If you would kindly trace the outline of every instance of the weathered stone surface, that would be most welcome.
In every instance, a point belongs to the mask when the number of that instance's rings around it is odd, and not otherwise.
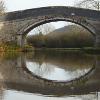
[[[1,29],[0,34],[3,35],[1,34],[7,34],[7,36],[5,35],[5,38],[10,38],[6,40],[10,41],[11,39],[15,41],[19,40],[21,41],[18,41],[19,45],[23,46],[22,45],[25,43],[23,42],[25,38],[24,37],[26,34],[34,28],[42,24],[53,21],[69,21],[80,25],[89,30],[94,36],[99,34],[100,32],[100,11],[86,9],[71,7],[54,6],[56,7],[47,7],[32,9],[18,11],[12,12],[7,13],[1,16],[0,17],[0,23],[3,23],[4,27]],[[16,39],[18,34],[22,35],[22,40],[20,39]]]

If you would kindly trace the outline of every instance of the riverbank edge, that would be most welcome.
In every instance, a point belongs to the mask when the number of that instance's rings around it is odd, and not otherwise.
[[[79,48],[35,48],[31,46],[26,46],[22,48],[21,48],[17,46],[16,47],[10,46],[6,46],[4,47],[0,46],[0,52],[31,52],[37,50],[51,51],[58,51],[67,52],[68,51],[77,52],[81,51],[80,52],[92,53],[96,53],[100,54],[100,48],[89,47]]]
[[[81,52],[95,54],[100,54],[100,48],[86,47],[84,48],[34,48],[34,50],[38,50],[49,51],[55,51],[68,52]]]

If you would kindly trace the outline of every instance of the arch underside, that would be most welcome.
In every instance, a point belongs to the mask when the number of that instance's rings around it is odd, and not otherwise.
[[[89,76],[92,76],[90,75],[94,73],[93,72],[95,69],[95,67],[91,68],[90,71],[83,76],[79,77],[78,79],[67,82],[54,82],[40,78],[36,76],[32,75],[32,73],[30,73],[28,69],[24,66],[21,70],[21,71],[25,71],[24,74],[24,75],[26,78],[27,79],[28,77],[28,81],[30,78],[30,80],[34,79],[38,82],[36,84],[35,81],[32,86],[32,84],[23,84],[19,82],[16,83],[12,82],[5,82],[5,85],[6,83],[8,89],[11,88],[9,89],[14,89],[18,91],[22,91],[32,93],[37,93],[45,95],[54,96],[59,96],[70,95],[74,95],[87,94],[92,91],[96,91],[94,90],[89,91],[91,90],[87,88],[90,88],[91,86],[91,85],[88,87],[83,84],[82,86],[81,82],[84,82],[88,80]],[[86,89],[83,89],[83,85],[84,87]]]
[[[49,18],[40,20],[41,19],[36,20],[35,22],[31,20],[30,23],[26,23],[25,27],[24,25],[23,27],[18,33],[19,35],[23,35],[24,36],[28,34],[31,30],[43,24],[44,24],[52,22],[62,21],[71,22],[77,24],[81,26],[87,30],[94,36],[96,35],[95,32],[95,28],[92,26],[94,25],[92,25],[85,20],[81,20],[83,21],[77,19],[71,18],[73,19],[68,18],[60,17],[55,18],[57,17],[53,18]]]
[[[78,83],[76,82],[84,80],[88,78],[88,76],[92,75],[91,74],[95,69],[94,65],[88,72],[78,78],[73,79],[69,81],[60,81],[62,82],[58,81],[54,81],[43,78],[41,78],[41,77],[36,75],[31,72],[30,72],[25,66],[23,70],[27,72],[26,73],[30,75],[31,77],[35,77],[36,79],[43,80],[47,82],[49,82],[59,84],[63,84],[70,85],[74,83]]]

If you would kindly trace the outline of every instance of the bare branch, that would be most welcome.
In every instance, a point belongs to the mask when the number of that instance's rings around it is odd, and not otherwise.
[[[4,1],[2,0],[0,0],[0,14],[4,13],[5,9]]]
[[[76,7],[85,8],[91,9],[100,10],[100,0],[83,0],[75,4]]]
[[[41,26],[36,27],[34,31],[36,35],[37,34],[47,34],[54,30],[55,29],[53,25],[49,23],[50,24],[46,23],[48,24],[39,25]]]

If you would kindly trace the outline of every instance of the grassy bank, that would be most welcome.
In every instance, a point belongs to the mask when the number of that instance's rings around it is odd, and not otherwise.
[[[86,47],[88,48],[83,48],[82,51],[84,51],[86,53],[96,54],[100,54],[100,48]]]
[[[27,45],[26,45],[22,48],[18,47],[20,46],[14,45],[6,45],[2,44],[4,45],[0,45],[0,52],[28,52],[36,50],[40,50],[49,51],[58,51],[65,52],[69,51],[74,52],[82,52],[89,53],[100,54],[100,48],[87,47],[79,48],[46,48],[40,47],[42,48],[35,48],[31,46]]]
[[[12,51],[10,52],[17,51],[21,51],[23,50],[19,47],[14,45],[7,45],[4,44],[0,45],[0,52],[9,52]]]
[[[15,45],[11,45],[1,44],[0,47],[0,52],[22,52],[33,51],[33,47],[31,46],[26,45],[22,48],[18,47],[20,46]]]
[[[80,48],[35,48],[35,50],[48,50],[53,51],[51,50],[56,51],[80,51],[82,49]]]
[[[36,48],[33,50],[37,50],[50,51],[55,51],[68,52],[66,51],[70,52],[68,51],[73,52],[82,52],[94,54],[100,54],[100,48],[87,47],[85,48]]]

